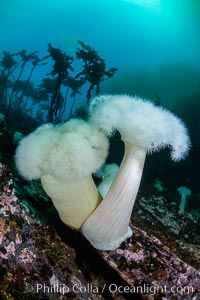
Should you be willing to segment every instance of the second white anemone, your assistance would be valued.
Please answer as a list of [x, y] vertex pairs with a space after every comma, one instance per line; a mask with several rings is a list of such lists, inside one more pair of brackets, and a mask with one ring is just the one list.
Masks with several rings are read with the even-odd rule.
[[171, 159], [175, 161], [182, 159], [187, 155], [190, 145], [190, 139], [186, 128], [182, 121], [169, 111], [157, 106], [150, 102], [136, 97], [132, 97], [121, 95], [105, 95], [95, 97], [90, 104], [90, 122], [103, 131], [108, 135], [112, 135], [115, 130], [118, 130], [125, 145], [125, 154], [118, 173], [109, 190], [104, 199], [83, 225], [81, 230], [83, 234], [95, 248], [102, 250], [114, 250], [126, 239], [132, 235], [129, 225], [132, 209], [136, 198], [142, 175], [146, 154], [168, 147], [171, 149]]
[[79, 230], [83, 223], [99, 204], [101, 199], [92, 177], [92, 173], [102, 166], [108, 153], [108, 141], [104, 134], [90, 124], [80, 119], [73, 119], [60, 126], [55, 126], [51, 124], [44, 125], [40, 127], [21, 141], [17, 149], [15, 157], [16, 165], [19, 172], [26, 180], [40, 179], [45, 191], [51, 198], [55, 207], [57, 210], [62, 221], [67, 225]]

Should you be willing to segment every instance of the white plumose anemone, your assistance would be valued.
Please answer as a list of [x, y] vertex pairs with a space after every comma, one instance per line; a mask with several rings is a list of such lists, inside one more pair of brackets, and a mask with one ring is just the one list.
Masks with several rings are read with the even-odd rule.
[[179, 206], [179, 214], [184, 214], [186, 205], [186, 197], [191, 196], [191, 192], [192, 193], [190, 189], [186, 187], [182, 186], [180, 186], [177, 190], [178, 192], [181, 196], [181, 200]]
[[102, 199], [94, 183], [91, 175], [103, 165], [108, 152], [108, 141], [104, 134], [90, 124], [80, 119], [73, 119], [68, 122], [60, 126], [54, 126], [51, 124], [44, 125], [39, 128], [21, 141], [17, 149], [15, 157], [16, 165], [19, 172], [24, 178], [28, 180], [40, 178], [45, 191], [51, 198], [59, 214], [62, 221], [67, 225], [79, 230], [83, 223], [99, 204]]
[[57, 142], [59, 138], [59, 133], [53, 125], [49, 123], [41, 126], [37, 128], [34, 132], [25, 137], [20, 141], [16, 151], [15, 157], [15, 161], [17, 169], [21, 176], [28, 180], [40, 179], [42, 173], [41, 166], [48, 156], [50, 151], [54, 146]]
[[171, 149], [171, 160], [178, 161], [184, 158], [188, 153], [190, 146], [190, 139], [186, 128], [182, 121], [169, 111], [157, 106], [150, 102], [137, 97], [132, 97], [124, 95], [105, 95], [96, 97], [91, 101], [89, 110], [90, 114], [90, 122], [103, 131], [109, 136], [116, 130], [118, 130], [125, 145], [125, 152], [124, 157], [117, 175], [104, 199], [83, 225], [81, 230], [83, 234], [90, 242], [94, 247], [103, 250], [113, 250], [117, 248], [123, 240], [131, 236], [129, 225], [132, 210], [141, 180], [146, 154], [168, 147]]

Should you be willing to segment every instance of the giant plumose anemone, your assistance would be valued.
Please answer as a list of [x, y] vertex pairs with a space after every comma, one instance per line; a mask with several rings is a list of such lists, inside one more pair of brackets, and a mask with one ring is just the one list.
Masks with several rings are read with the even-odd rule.
[[171, 160], [178, 161], [186, 157], [190, 147], [190, 141], [187, 129], [182, 121], [172, 113], [160, 107], [156, 106], [151, 102], [137, 97], [132, 97], [125, 95], [101, 95], [93, 98], [89, 106], [90, 122], [109, 136], [111, 136], [116, 129], [119, 132], [125, 145], [125, 153], [119, 170], [109, 190], [104, 199], [82, 226], [82, 233], [90, 242], [94, 247], [103, 250], [114, 250], [126, 239], [132, 235], [129, 227], [129, 223], [134, 203], [136, 198], [142, 175], [146, 154], [161, 150], [166, 147], [169, 147], [171, 151]]

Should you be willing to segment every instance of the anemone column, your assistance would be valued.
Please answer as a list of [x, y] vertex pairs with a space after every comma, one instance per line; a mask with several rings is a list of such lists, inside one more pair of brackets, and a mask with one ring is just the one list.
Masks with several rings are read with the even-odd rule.
[[112, 250], [117, 248], [121, 243], [123, 241], [132, 235], [132, 230], [128, 227], [134, 203], [136, 198], [142, 175], [146, 155], [146, 151], [125, 141], [125, 154], [118, 173], [111, 187], [103, 201], [97, 208], [84, 224], [82, 227], [82, 232], [94, 247], [103, 250]]

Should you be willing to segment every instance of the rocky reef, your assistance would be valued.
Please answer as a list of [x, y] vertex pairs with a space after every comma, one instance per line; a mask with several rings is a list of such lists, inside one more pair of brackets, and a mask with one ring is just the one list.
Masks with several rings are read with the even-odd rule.
[[[182, 300], [199, 299], [200, 274], [197, 269], [183, 261], [171, 252], [170, 245], [167, 246], [153, 235], [132, 225], [133, 236], [125, 242], [115, 251], [97, 251], [77, 232], [69, 229], [56, 219], [52, 221], [52, 225], [43, 224], [29, 212], [15, 195], [14, 191], [12, 174], [7, 166], [0, 164], [0, 272], [1, 276], [0, 299], [7, 299], [115, 299], [142, 299], [147, 300], [160, 299], [164, 300], [173, 299]], [[141, 202], [141, 208], [144, 198]]]

